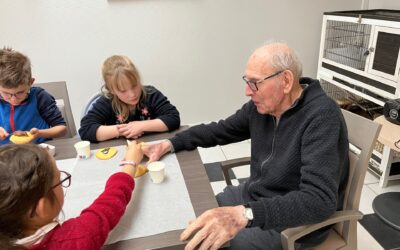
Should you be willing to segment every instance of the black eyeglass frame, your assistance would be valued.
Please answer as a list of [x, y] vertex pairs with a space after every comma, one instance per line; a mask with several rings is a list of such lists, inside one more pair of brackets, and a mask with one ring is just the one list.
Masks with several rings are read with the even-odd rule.
[[[65, 171], [60, 171], [60, 173], [63, 173], [67, 176], [61, 180], [59, 181], [61, 182], [59, 182], [53, 186], [51, 187], [54, 188], [60, 185], [65, 188], [68, 188], [71, 184], [71, 174]], [[68, 181], [66, 185], [65, 182], [67, 181]]]
[[3, 100], [8, 100], [12, 99], [13, 96], [17, 99], [19, 100], [27, 97], [28, 96], [29, 96], [31, 89], [26, 90], [28, 91], [21, 91], [13, 94], [4, 92], [0, 92], [0, 95]]
[[257, 84], [259, 84], [263, 82], [280, 74], [286, 70], [281, 70], [260, 80], [256, 81], [252, 81], [247, 79], [246, 76], [243, 76], [242, 78], [246, 83], [252, 91], [258, 91], [258, 87]]

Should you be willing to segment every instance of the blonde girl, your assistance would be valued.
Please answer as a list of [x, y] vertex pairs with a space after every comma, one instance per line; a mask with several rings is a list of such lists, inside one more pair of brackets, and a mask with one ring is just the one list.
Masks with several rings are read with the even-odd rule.
[[102, 72], [104, 83], [102, 90], [102, 95], [96, 101], [86, 115], [82, 118], [79, 133], [82, 139], [94, 142], [102, 141], [120, 137], [130, 138], [135, 139], [147, 132], [158, 132], [171, 131], [180, 127], [180, 117], [178, 111], [161, 92], [154, 87], [149, 85], [143, 85], [138, 71], [128, 57], [120, 55], [113, 55], [105, 60], [102, 67]]

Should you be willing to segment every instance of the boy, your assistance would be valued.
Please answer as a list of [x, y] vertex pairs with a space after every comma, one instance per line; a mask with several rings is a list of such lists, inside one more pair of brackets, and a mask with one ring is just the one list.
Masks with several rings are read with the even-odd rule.
[[66, 124], [59, 110], [53, 97], [43, 89], [39, 87], [32, 87], [34, 80], [31, 75], [31, 67], [30, 60], [24, 55], [9, 48], [0, 49], [0, 144], [6, 144], [10, 143], [10, 136], [17, 131], [29, 132], [32, 137], [31, 142], [37, 143], [41, 143], [49, 139], [62, 136], [67, 132]]

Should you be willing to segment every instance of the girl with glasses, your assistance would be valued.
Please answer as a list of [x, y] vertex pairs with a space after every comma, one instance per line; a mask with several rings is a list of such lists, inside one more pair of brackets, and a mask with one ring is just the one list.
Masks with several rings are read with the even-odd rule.
[[79, 249], [91, 250], [100, 249], [106, 240], [109, 232], [116, 226], [123, 214], [130, 200], [135, 184], [134, 179], [136, 168], [136, 162], [140, 162], [143, 156], [140, 146], [136, 141], [128, 146], [123, 167], [121, 171], [110, 176], [101, 195], [86, 209], [81, 212], [80, 216], [66, 221], [60, 224], [58, 218], [64, 203], [64, 195], [62, 187], [68, 187], [71, 182], [71, 175], [58, 170], [54, 158], [49, 155], [46, 150], [33, 144], [21, 145], [7, 145], [0, 148], [0, 249], [55, 249], [59, 250], [66, 249], [70, 250]]

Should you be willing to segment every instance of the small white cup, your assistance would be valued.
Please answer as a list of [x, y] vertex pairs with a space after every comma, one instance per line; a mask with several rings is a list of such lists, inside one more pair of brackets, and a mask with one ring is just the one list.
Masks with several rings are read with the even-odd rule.
[[47, 150], [50, 155], [54, 157], [55, 153], [55, 146], [48, 144], [44, 143], [40, 143], [42, 144], [39, 144], [39, 146]]
[[164, 180], [165, 174], [165, 163], [160, 161], [154, 161], [156, 162], [152, 162], [147, 165], [147, 168], [149, 172], [150, 177], [153, 183], [160, 183]]
[[90, 142], [88, 141], [82, 141], [75, 143], [74, 146], [77, 152], [77, 155], [79, 159], [85, 159], [89, 158], [91, 153], [90, 148]]

